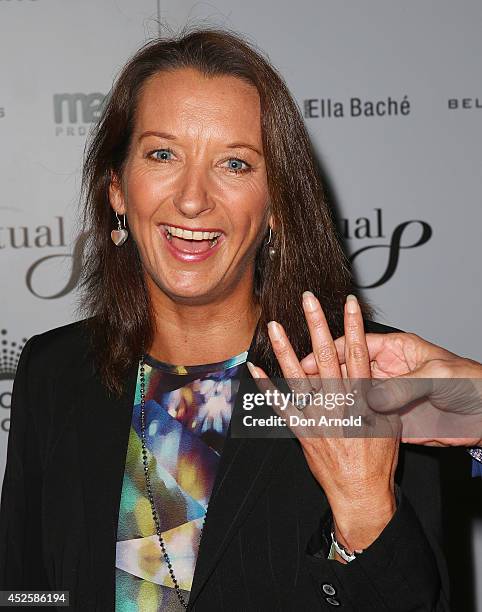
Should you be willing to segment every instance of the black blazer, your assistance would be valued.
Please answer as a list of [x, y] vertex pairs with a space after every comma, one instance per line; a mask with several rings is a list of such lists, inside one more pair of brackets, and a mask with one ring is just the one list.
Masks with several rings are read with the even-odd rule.
[[[227, 437], [206, 518], [188, 609], [197, 612], [354, 610], [359, 611], [448, 611], [446, 566], [439, 549], [441, 522], [438, 465], [435, 456], [427, 450], [402, 445], [397, 477], [398, 505], [396, 513], [381, 535], [358, 559], [347, 565], [326, 559], [326, 527], [330, 518], [326, 496], [311, 474], [297, 439], [243, 439]], [[129, 371], [121, 400], [109, 396], [97, 377], [88, 350], [82, 321], [32, 337], [23, 348], [14, 384], [6, 468], [0, 510], [0, 589], [69, 590], [72, 610], [109, 612], [115, 609], [115, 548], [119, 505], [137, 373], [137, 363]], [[367, 331], [388, 332], [394, 329], [366, 321]]]

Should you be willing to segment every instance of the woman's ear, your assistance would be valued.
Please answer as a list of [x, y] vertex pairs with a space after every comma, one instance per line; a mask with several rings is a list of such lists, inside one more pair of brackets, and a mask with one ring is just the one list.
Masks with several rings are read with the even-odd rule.
[[110, 181], [108, 190], [109, 196], [109, 200], [110, 204], [114, 211], [118, 214], [126, 214], [126, 209], [124, 197], [122, 189], [121, 181], [117, 174], [111, 171], [110, 176]]

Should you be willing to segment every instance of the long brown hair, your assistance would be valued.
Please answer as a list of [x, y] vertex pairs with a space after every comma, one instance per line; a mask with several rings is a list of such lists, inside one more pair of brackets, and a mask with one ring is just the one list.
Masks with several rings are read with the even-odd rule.
[[[110, 232], [115, 226], [115, 217], [109, 202], [108, 189], [113, 172], [120, 177], [128, 154], [140, 91], [148, 78], [161, 71], [188, 67], [197, 68], [204, 76], [227, 75], [239, 78], [255, 86], [260, 96], [262, 137], [266, 164], [270, 206], [276, 229], [271, 241], [278, 255], [271, 261], [265, 246], [261, 246], [256, 256], [253, 299], [260, 302], [261, 316], [255, 333], [253, 361], [274, 376], [281, 376], [278, 363], [272, 351], [266, 327], [268, 321], [274, 319], [283, 325], [299, 358], [311, 352], [311, 344], [301, 302], [302, 291], [310, 290], [319, 298], [334, 338], [343, 334], [343, 310], [346, 294], [354, 292], [348, 263], [338, 240], [330, 210], [325, 199], [310, 142], [299, 110], [281, 77], [262, 53], [234, 33], [211, 29], [195, 29], [166, 39], [156, 39], [143, 46], [127, 63], [118, 77], [107, 99], [100, 119], [94, 130], [86, 152], [83, 171], [84, 225], [88, 235], [81, 285], [80, 311], [88, 316], [91, 342], [98, 370], [104, 383], [110, 391], [120, 394], [125, 373], [151, 345], [155, 332], [155, 318], [143, 276], [138, 250], [132, 238], [119, 249], [111, 242]], [[365, 316], [371, 312], [367, 304], [362, 304]]]

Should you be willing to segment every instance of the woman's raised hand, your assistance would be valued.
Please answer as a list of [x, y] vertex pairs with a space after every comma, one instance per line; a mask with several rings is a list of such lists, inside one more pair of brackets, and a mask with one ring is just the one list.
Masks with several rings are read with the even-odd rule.
[[[333, 514], [336, 537], [349, 550], [364, 549], [375, 540], [393, 516], [396, 506], [394, 487], [394, 475], [398, 459], [399, 438], [395, 435], [383, 438], [371, 436], [351, 438], [340, 436], [322, 436], [322, 428], [317, 428], [316, 438], [299, 435], [296, 426], [293, 430], [299, 440], [310, 469], [327, 496]], [[303, 297], [303, 307], [311, 338], [317, 378], [321, 380], [324, 391], [347, 391], [336, 348], [320, 303], [311, 292], [304, 292]], [[345, 344], [345, 371], [350, 379], [371, 379], [369, 355], [365, 337], [362, 315], [355, 296], [348, 296], [344, 314]], [[268, 333], [283, 375], [287, 379], [299, 381], [297, 386], [301, 389], [311, 388], [311, 381], [298, 359], [282, 326], [274, 320], [268, 324]], [[268, 379], [267, 375], [258, 367], [248, 364], [254, 378]], [[316, 374], [312, 371], [311, 378]]]

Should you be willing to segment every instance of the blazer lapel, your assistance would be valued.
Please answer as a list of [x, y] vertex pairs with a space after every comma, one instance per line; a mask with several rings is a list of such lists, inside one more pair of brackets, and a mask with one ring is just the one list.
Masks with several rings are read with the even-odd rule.
[[91, 578], [95, 587], [95, 601], [101, 600], [106, 609], [113, 609], [115, 594], [113, 587], [115, 580], [115, 548], [119, 507], [137, 375], [137, 363], [129, 370], [122, 395], [119, 399], [109, 395], [97, 377], [93, 376], [80, 398], [79, 408], [76, 412], [80, 454], [79, 461], [81, 472], [91, 570]]
[[[194, 604], [203, 586], [214, 569], [223, 552], [245, 516], [268, 483], [276, 467], [293, 447], [294, 441], [289, 439], [265, 438], [232, 438], [230, 429], [221, 456], [220, 464], [209, 503], [194, 574], [188, 609]], [[243, 381], [250, 375], [245, 365], [241, 371], [240, 382], [233, 413], [242, 410]]]

